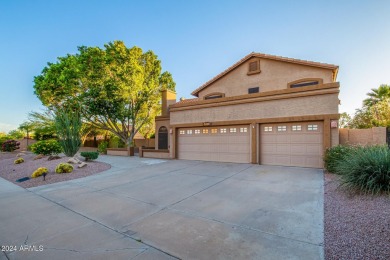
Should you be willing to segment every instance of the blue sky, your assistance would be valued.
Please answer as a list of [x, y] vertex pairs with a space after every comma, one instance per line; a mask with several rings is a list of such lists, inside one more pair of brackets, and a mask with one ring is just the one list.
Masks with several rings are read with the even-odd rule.
[[145, 50], [153, 50], [162, 61], [163, 70], [171, 71], [177, 84], [176, 89], [179, 97], [188, 97], [193, 90], [252, 51], [289, 57], [336, 64], [340, 66], [338, 80], [341, 84], [341, 101], [340, 112], [353, 113], [355, 109], [360, 107], [366, 93], [382, 84], [390, 84], [390, 1], [385, 0], [365, 1], [315, 1], [238, 1], [202, 1], [198, 0], [176, 1], [122, 1], [118, 0], [102, 1], [77, 1], [1, 0], [0, 5], [0, 91], [1, 95], [0, 108], [0, 131], [8, 131], [15, 128], [26, 119], [29, 111], [38, 111], [44, 107], [33, 93], [33, 77], [40, 74], [47, 62], [55, 62], [57, 57], [76, 52], [78, 46], [101, 46], [109, 41], [123, 40], [128, 47], [136, 45]]

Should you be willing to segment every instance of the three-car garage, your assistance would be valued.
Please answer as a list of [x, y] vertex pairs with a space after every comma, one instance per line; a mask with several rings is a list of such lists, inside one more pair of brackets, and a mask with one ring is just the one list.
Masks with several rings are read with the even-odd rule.
[[[323, 122], [319, 121], [313, 122], [276, 123], [272, 124], [259, 124], [256, 132], [257, 138], [251, 138], [250, 125], [239, 125], [179, 128], [177, 136], [177, 159], [213, 161], [224, 162], [247, 163], [251, 163], [251, 157], [252, 149], [257, 149], [259, 157], [258, 162], [265, 165], [275, 165], [323, 168], [322, 158], [323, 154]], [[256, 144], [251, 146], [251, 141], [256, 140]]]

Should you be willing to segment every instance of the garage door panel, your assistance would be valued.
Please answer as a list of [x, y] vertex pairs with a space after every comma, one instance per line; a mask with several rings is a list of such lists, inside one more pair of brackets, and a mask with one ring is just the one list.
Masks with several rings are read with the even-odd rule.
[[[322, 159], [323, 151], [323, 122], [298, 122], [296, 123], [264, 124], [260, 126], [261, 130], [260, 141], [260, 158], [261, 164], [308, 167], [323, 168], [323, 163]], [[278, 131], [278, 129], [286, 129], [286, 131]], [[266, 128], [269, 131], [265, 131]]]
[[[243, 125], [244, 126], [227, 127], [229, 126], [215, 127], [205, 127], [193, 128], [179, 129], [178, 140], [178, 158], [181, 159], [194, 160], [217, 161], [225, 162], [250, 163], [250, 138], [249, 130], [245, 133], [240, 132], [240, 127], [243, 128], [249, 129], [249, 126]], [[218, 133], [212, 133], [211, 129], [216, 129]], [[230, 128], [235, 128], [235, 133], [234, 130], [230, 131]], [[191, 132], [186, 130], [192, 130], [192, 134], [188, 134]], [[185, 134], [180, 134], [183, 130]], [[195, 132], [201, 132], [195, 135]]]

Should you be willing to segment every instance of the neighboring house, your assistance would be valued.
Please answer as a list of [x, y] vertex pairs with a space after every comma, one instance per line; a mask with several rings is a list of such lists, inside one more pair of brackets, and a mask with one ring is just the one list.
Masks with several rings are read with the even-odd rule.
[[162, 94], [162, 115], [156, 118], [156, 150], [169, 150], [169, 157], [181, 159], [263, 164], [322, 168], [324, 149], [339, 144], [339, 135], [337, 125], [339, 114], [339, 84], [336, 79], [339, 66], [257, 53], [251, 53], [191, 93], [198, 98], [176, 101], [176, 93], [166, 90]]

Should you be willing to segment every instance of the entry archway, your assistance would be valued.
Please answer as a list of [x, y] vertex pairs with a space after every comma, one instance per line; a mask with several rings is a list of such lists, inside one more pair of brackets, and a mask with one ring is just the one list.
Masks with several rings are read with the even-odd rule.
[[168, 149], [168, 129], [164, 126], [163, 126], [159, 128], [158, 133], [158, 149]]

